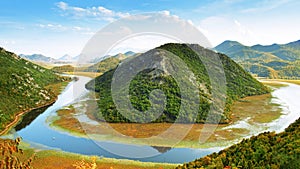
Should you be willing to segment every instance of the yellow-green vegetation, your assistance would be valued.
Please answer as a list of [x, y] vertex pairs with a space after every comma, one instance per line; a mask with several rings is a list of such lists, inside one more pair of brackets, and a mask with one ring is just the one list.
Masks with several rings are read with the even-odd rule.
[[49, 85], [67, 81], [69, 78], [59, 76], [52, 71], [39, 66], [21, 58], [15, 54], [7, 51], [0, 47], [0, 75], [1, 73], [0, 84], [1, 88], [0, 89], [1, 100], [0, 105], [0, 130], [3, 135], [4, 129], [8, 130], [6, 126], [10, 127], [17, 122], [20, 117], [23, 113], [35, 108], [44, 106], [54, 102], [56, 100], [56, 96], [53, 92], [46, 88]]
[[161, 168], [165, 169], [174, 168], [176, 164], [141, 162], [129, 160], [122, 160], [116, 159], [102, 158], [95, 156], [87, 156], [64, 152], [60, 151], [50, 150], [40, 150], [29, 148], [29, 146], [24, 144], [21, 145], [22, 149], [19, 149], [20, 139], [13, 140], [5, 139], [0, 139], [0, 154], [1, 152], [0, 161], [0, 169], [10, 169], [14, 168], [19, 169], [27, 169], [31, 168], [36, 169], [56, 169], [60, 168], [67, 169], [122, 169], [126, 168], [131, 169], [141, 168], [139, 169], [157, 169]]
[[[134, 138], [146, 138], [157, 135], [167, 130], [170, 126], [175, 125], [177, 130], [168, 131], [170, 132], [169, 137], [165, 137], [165, 141], [160, 141], [148, 143], [144, 142], [139, 142], [139, 144], [148, 144], [158, 146], [172, 146], [167, 140], [174, 140], [178, 133], [183, 132], [184, 128], [189, 124], [154, 123], [143, 124], [131, 123], [99, 123], [99, 125], [92, 125], [79, 122], [74, 116], [76, 113], [74, 108], [71, 106], [58, 111], [58, 118], [51, 124], [55, 127], [76, 135], [86, 137], [86, 133], [95, 135], [99, 135], [99, 139], [106, 140], [113, 140], [119, 142], [131, 143]], [[234, 103], [232, 110], [232, 123], [251, 117], [248, 122], [262, 123], [266, 123], [276, 119], [281, 115], [279, 106], [270, 102], [272, 98], [270, 94], [263, 95], [247, 97]], [[175, 146], [178, 147], [209, 147], [218, 144], [219, 146], [225, 144], [225, 141], [240, 139], [251, 131], [245, 129], [238, 128], [228, 129], [222, 129], [229, 124], [218, 125], [216, 129], [213, 133], [202, 131], [204, 124], [194, 124], [190, 131], [180, 143]], [[200, 145], [199, 142], [199, 135], [210, 135], [207, 141], [210, 144]], [[96, 119], [92, 114], [96, 107], [93, 108], [93, 104], [89, 103], [88, 109], [93, 109], [88, 112], [88, 116], [92, 119]], [[120, 133], [131, 137], [129, 140], [121, 136]], [[214, 123], [209, 125], [214, 126]], [[109, 130], [110, 127], [114, 130]]]
[[219, 169], [228, 168], [226, 169], [235, 168], [240, 168], [249, 169], [256, 168], [260, 169], [271, 168], [277, 169], [281, 168], [288, 169], [295, 169], [300, 167], [300, 149], [299, 145], [300, 141], [300, 119], [298, 119], [287, 128], [286, 128], [284, 132], [277, 134], [273, 132], [267, 132], [260, 134], [257, 136], [253, 136], [249, 139], [245, 139], [239, 143], [223, 150], [218, 153], [215, 153], [177, 167], [178, 169], [201, 168], [214, 168]]
[[75, 67], [74, 67], [71, 65], [64, 65], [60, 66], [56, 66], [50, 69], [56, 72], [61, 72], [59, 73], [66, 72], [74, 72], [75, 71]]
[[113, 69], [121, 62], [122, 58], [116, 57], [110, 57], [108, 58], [107, 58], [91, 66], [90, 66], [83, 70], [87, 72], [94, 72], [103, 73], [112, 69]]
[[300, 85], [300, 80], [294, 80], [280, 79], [268, 79], [263, 82], [266, 83], [264, 82], [268, 83], [272, 83], [271, 82], [279, 84], [277, 83], [279, 82], [285, 82], [295, 84]]
[[82, 127], [79, 121], [75, 118], [73, 116], [75, 112], [75, 111], [74, 107], [70, 106], [69, 108], [62, 109], [57, 111], [57, 114], [59, 118], [53, 121], [52, 124], [52, 125], [60, 127], [66, 130], [72, 131], [72, 132], [84, 134], [85, 132], [82, 128]]
[[235, 102], [233, 107], [231, 117], [233, 121], [243, 120], [247, 118], [250, 118], [249, 122], [262, 123], [267, 123], [272, 121], [280, 117], [281, 113], [281, 110], [278, 104], [271, 103], [272, 95], [270, 94], [263, 94], [265, 95], [253, 96], [244, 98], [239, 100], [240, 101]]
[[64, 89], [67, 85], [69, 81], [64, 81], [64, 82], [52, 84], [45, 86], [46, 89], [50, 91], [56, 95], [59, 95]]
[[74, 75], [83, 76], [94, 78], [98, 76], [102, 75], [102, 73], [92, 72], [63, 72], [70, 75]]
[[271, 87], [278, 88], [289, 86], [286, 84], [278, 83], [277, 81], [273, 81], [267, 80], [269, 81], [262, 81], [263, 84]]

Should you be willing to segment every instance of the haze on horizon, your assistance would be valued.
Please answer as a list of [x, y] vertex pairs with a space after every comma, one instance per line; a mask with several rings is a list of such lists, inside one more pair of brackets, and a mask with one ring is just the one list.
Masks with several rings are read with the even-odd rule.
[[[295, 41], [300, 39], [300, 22], [297, 22], [300, 16], [298, 10], [300, 2], [295, 0], [262, 1], [224, 0], [209, 2], [211, 1], [202, 1], [192, 0], [187, 3], [177, 0], [173, 1], [169, 0], [158, 0], [155, 4], [150, 0], [128, 0], [120, 2], [116, 0], [108, 1], [103, 0], [99, 1], [88, 0], [82, 1], [78, 1], [66, 0], [62, 1], [52, 0], [40, 2], [29, 0], [24, 1], [8, 0], [2, 0], [0, 5], [4, 7], [0, 12], [1, 19], [0, 40], [0, 46], [19, 54], [42, 54], [49, 57], [58, 58], [66, 54], [74, 56], [79, 55], [82, 49], [86, 43], [95, 33], [106, 25], [120, 18], [136, 14], [148, 12], [158, 12], [168, 15], [174, 15], [191, 23], [203, 33], [214, 46], [219, 44], [226, 40], [231, 40], [238, 41], [245, 45], [253, 45], [257, 44], [268, 45], [275, 43], [281, 44]], [[128, 50], [136, 52], [146, 50], [145, 43], [129, 43]], [[169, 42], [164, 39], [157, 38], [156, 41], [148, 41], [155, 45], [153, 46]]]

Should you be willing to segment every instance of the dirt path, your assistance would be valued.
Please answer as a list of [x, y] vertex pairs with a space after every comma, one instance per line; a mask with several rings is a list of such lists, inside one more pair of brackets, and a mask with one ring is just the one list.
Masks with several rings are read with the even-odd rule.
[[17, 114], [12, 122], [7, 125], [6, 126], [0, 133], [0, 136], [5, 134], [14, 126], [18, 123], [23, 115], [36, 109], [38, 109], [44, 107], [49, 106], [54, 103], [57, 99], [56, 99], [54, 100], [53, 100], [47, 103], [37, 107], [29, 109], [25, 111], [23, 111]]

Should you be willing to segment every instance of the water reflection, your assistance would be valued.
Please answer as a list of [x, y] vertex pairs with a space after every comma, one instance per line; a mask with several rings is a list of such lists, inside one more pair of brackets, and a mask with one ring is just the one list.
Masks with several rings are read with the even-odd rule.
[[41, 114], [49, 107], [53, 105], [52, 104], [38, 109], [33, 110], [25, 114], [20, 122], [15, 126], [15, 130], [18, 131], [22, 130], [24, 128], [29, 125], [33, 121]]

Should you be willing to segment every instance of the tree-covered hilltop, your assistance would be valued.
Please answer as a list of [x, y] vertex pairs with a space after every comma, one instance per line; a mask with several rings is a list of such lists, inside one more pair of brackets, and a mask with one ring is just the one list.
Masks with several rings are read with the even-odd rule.
[[[126, 110], [121, 110], [130, 117], [139, 121], [145, 122], [156, 117], [155, 111], [160, 108], [152, 105], [149, 100], [151, 92], [156, 89], [160, 89], [165, 93], [166, 99], [166, 104], [161, 115], [153, 122], [173, 122], [179, 118], [180, 122], [187, 123], [193, 122], [202, 123], [206, 121], [213, 102], [217, 102], [220, 100], [213, 100], [211, 92], [212, 88], [211, 81], [205, 66], [198, 55], [186, 44], [166, 44], [135, 57], [122, 63], [122, 66], [128, 64], [129, 68], [131, 63], [136, 63], [141, 65], [145, 64], [144, 58], [150, 58], [150, 60], [154, 60], [161, 69], [146, 69], [140, 72], [131, 80], [129, 85], [130, 101], [133, 107], [143, 113], [136, 113]], [[218, 54], [210, 50], [203, 48], [198, 45], [193, 45], [197, 50], [202, 59], [208, 59], [215, 54], [220, 58], [226, 78], [227, 94], [227, 98], [225, 93], [219, 93], [219, 97], [226, 97], [226, 101], [224, 113], [210, 112], [214, 115], [210, 117], [208, 122], [213, 123], [218, 123], [221, 117], [221, 123], [227, 123], [230, 119], [229, 117], [232, 103], [236, 100], [243, 97], [267, 93], [270, 91], [233, 61], [224, 54]], [[100, 93], [99, 105], [100, 111], [94, 114], [100, 120], [105, 120], [109, 122], [131, 122], [129, 119], [124, 117], [117, 109], [112, 99], [111, 86], [112, 78], [116, 68], [107, 72], [93, 80], [86, 85], [87, 89], [96, 91]], [[200, 95], [198, 99], [199, 107], [195, 111], [190, 108], [198, 104], [188, 100], [195, 95], [193, 92], [188, 93], [184, 93], [184, 98], [180, 88], [178, 82], [187, 83], [192, 82], [190, 87], [194, 87], [199, 90]], [[168, 57], [174, 57], [171, 55], [176, 55], [186, 64], [188, 68], [194, 75], [194, 78], [189, 74], [184, 72], [180, 74], [184, 67], [176, 62], [176, 59], [169, 64], [166, 64]], [[178, 73], [177, 80], [167, 72], [171, 70]], [[118, 77], [122, 78], [129, 74], [131, 70], [127, 69]], [[188, 103], [188, 106], [184, 107], [183, 113], [179, 113], [181, 106]], [[215, 69], [220, 69], [213, 64], [209, 65]], [[154, 93], [154, 101], [160, 101], [160, 98], [156, 98]]]
[[17, 113], [33, 108], [40, 106], [55, 100], [56, 96], [50, 89], [46, 89], [48, 85], [64, 81], [68, 78], [63, 78], [55, 74], [54, 72], [32, 63], [17, 56], [16, 54], [9, 52], [2, 48], [0, 48], [0, 87], [1, 85], [0, 92], [1, 97], [0, 108], [0, 131], [9, 123], [13, 121]]
[[273, 132], [267, 132], [260, 134], [257, 136], [253, 136], [249, 139], [245, 139], [239, 143], [223, 150], [218, 153], [215, 153], [177, 167], [177, 169], [185, 169], [204, 168], [211, 169], [236, 168], [251, 169], [255, 168], [260, 169], [295, 169], [300, 167], [300, 118], [286, 128], [284, 132], [277, 134]]
[[261, 45], [247, 46], [235, 41], [225, 41], [219, 45], [215, 47], [215, 51], [216, 50], [227, 55], [235, 61], [243, 66], [244, 69], [260, 77], [277, 78], [287, 78], [291, 79], [296, 78], [300, 78], [300, 39], [299, 41], [291, 42], [287, 44], [274, 44], [265, 46]]
[[96, 72], [103, 73], [110, 70], [115, 68], [121, 61], [121, 59], [116, 57], [110, 57], [108, 58], [107, 58], [93, 65], [88, 67], [83, 70], [85, 72]]

